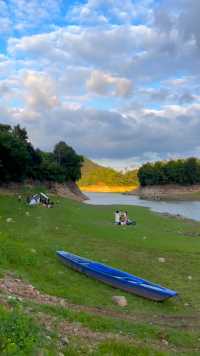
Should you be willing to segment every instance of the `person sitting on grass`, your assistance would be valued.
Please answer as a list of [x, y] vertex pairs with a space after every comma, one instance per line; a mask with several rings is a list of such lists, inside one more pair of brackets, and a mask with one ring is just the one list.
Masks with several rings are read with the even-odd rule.
[[126, 218], [125, 213], [122, 212], [120, 215], [120, 224], [122, 225], [126, 225]]
[[120, 211], [118, 210], [116, 210], [115, 215], [115, 224], [120, 225]]
[[128, 215], [128, 211], [122, 212], [118, 210], [116, 210], [115, 213], [115, 224], [118, 225], [136, 225], [136, 222], [130, 219], [129, 219]]
[[136, 225], [136, 222], [130, 219], [129, 219], [127, 210], [125, 213], [126, 225]]
[[128, 224], [129, 219], [128, 218], [128, 211], [125, 211], [124, 215], [125, 219], [125, 224]]

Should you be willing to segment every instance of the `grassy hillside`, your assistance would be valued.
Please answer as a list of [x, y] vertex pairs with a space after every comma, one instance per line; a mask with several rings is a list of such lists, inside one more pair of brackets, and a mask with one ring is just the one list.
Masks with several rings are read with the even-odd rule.
[[[161, 216], [141, 207], [129, 206], [129, 215], [137, 221], [136, 227], [121, 227], [113, 225], [113, 212], [116, 207], [95, 207], [59, 198], [53, 210], [42, 207], [28, 208], [24, 203], [20, 203], [14, 196], [0, 196], [0, 305], [0, 354], [5, 355], [60, 355], [90, 355], [94, 356], [107, 355], [122, 356], [137, 355], [141, 356], [168, 355], [199, 355], [200, 349], [199, 317], [200, 316], [199, 281], [200, 260], [198, 252], [200, 248], [200, 223]], [[62, 249], [83, 256], [100, 261], [179, 291], [179, 297], [163, 303], [152, 302], [118, 290], [71, 270], [58, 261], [55, 252]], [[112, 295], [125, 295], [128, 301], [128, 306], [124, 308], [114, 305], [112, 301]], [[165, 263], [159, 262], [159, 257], [165, 257]], [[32, 288], [31, 283], [36, 289]]]
[[105, 186], [110, 187], [121, 187], [123, 192], [123, 188], [130, 187], [130, 189], [138, 185], [137, 170], [133, 170], [125, 173], [119, 172], [111, 168], [101, 166], [90, 160], [85, 159], [82, 169], [82, 177], [79, 183], [80, 187], [101, 187]]

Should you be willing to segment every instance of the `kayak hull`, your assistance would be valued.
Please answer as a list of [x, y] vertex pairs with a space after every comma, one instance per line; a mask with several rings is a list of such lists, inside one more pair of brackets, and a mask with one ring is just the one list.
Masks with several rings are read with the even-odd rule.
[[169, 298], [174, 297], [178, 294], [174, 291], [169, 289], [140, 278], [130, 274], [103, 264], [84, 258], [78, 256], [64, 251], [57, 251], [57, 254], [61, 261], [71, 268], [75, 270], [88, 276], [98, 280], [115, 288], [120, 289], [138, 296], [148, 299], [156, 301], [163, 301]]

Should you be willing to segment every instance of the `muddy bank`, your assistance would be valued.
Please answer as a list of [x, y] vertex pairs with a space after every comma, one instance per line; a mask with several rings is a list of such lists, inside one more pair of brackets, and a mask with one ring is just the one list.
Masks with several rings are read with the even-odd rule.
[[162, 185], [158, 186], [152, 186], [140, 187], [136, 190], [132, 191], [126, 194], [134, 195], [138, 195], [140, 198], [150, 200], [183, 200], [181, 201], [190, 200], [200, 200], [200, 185], [185, 186], [171, 185]]
[[75, 200], [80, 201], [88, 200], [88, 197], [84, 194], [82, 192], [78, 186], [75, 182], [69, 182], [65, 184], [62, 184], [56, 183], [51, 186], [51, 191], [58, 195], [62, 197], [67, 197]]

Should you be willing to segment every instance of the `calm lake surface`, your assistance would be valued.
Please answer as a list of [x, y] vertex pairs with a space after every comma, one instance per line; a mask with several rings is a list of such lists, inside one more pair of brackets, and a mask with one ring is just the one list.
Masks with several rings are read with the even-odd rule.
[[94, 205], [113, 205], [116, 207], [120, 205], [126, 205], [124, 206], [133, 205], [147, 207], [156, 212], [163, 213], [168, 213], [174, 215], [178, 214], [190, 219], [200, 221], [200, 201], [154, 201], [139, 199], [139, 197], [132, 195], [125, 195], [117, 193], [90, 193], [86, 193], [89, 199], [86, 203]]

